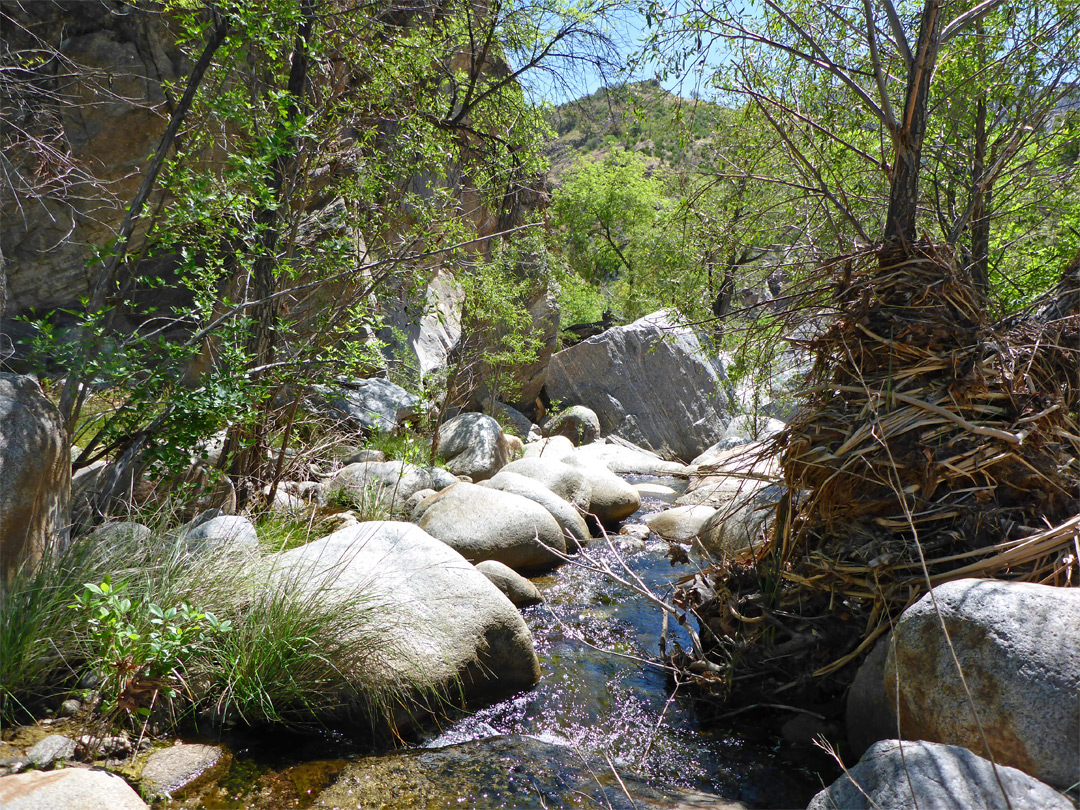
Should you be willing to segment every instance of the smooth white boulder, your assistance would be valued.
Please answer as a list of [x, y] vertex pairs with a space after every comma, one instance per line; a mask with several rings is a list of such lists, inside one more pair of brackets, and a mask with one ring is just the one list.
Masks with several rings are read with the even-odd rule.
[[390, 686], [410, 683], [417, 705], [429, 704], [431, 692], [449, 698], [461, 692], [472, 703], [486, 703], [508, 693], [532, 686], [541, 676], [531, 633], [514, 606], [490, 581], [454, 549], [410, 523], [386, 521], [358, 524], [279, 555], [277, 577], [289, 587], [317, 589], [320, 598], [332, 602], [359, 590], [369, 595], [371, 608], [383, 614], [385, 644], [359, 676], [364, 684], [374, 677]]
[[490, 559], [501, 562], [518, 572], [547, 571], [563, 562], [561, 555], [566, 553], [566, 540], [558, 523], [544, 507], [528, 498], [491, 488], [462, 482], [424, 500], [413, 512], [419, 526], [431, 535], [457, 551], [472, 563]]

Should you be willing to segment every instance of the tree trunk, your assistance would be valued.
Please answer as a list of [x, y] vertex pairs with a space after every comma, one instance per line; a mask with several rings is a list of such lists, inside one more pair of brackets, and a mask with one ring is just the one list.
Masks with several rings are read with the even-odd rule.
[[[155, 186], [158, 175], [192, 104], [199, 86], [217, 51], [224, 42], [228, 33], [228, 17], [219, 17], [199, 59], [189, 76], [184, 93], [173, 112], [166, 130], [153, 157], [147, 167], [140, 187], [130, 205], [118, 231], [114, 248], [105, 265], [98, 275], [86, 307], [87, 314], [93, 317], [104, 310], [115, 288], [118, 272], [143, 209]], [[96, 348], [85, 335], [79, 334], [78, 339], [83, 344], [79, 359], [70, 369], [61, 393], [59, 409], [70, 434], [74, 429], [84, 396], [79, 367]]]
[[986, 119], [987, 107], [985, 95], [977, 101], [975, 144], [971, 178], [973, 198], [971, 220], [971, 260], [969, 272], [977, 289], [985, 295], [989, 292], [990, 213], [992, 201], [992, 184], [983, 185], [983, 176], [986, 160]]
[[[258, 302], [251, 309], [253, 323], [246, 344], [253, 383], [257, 382], [275, 358], [278, 302], [270, 299], [276, 292], [279, 235], [283, 217], [289, 209], [287, 176], [296, 159], [296, 137], [287, 136], [279, 154], [273, 160], [269, 185], [270, 196], [276, 204], [257, 211], [254, 217], [259, 226], [258, 254], [253, 262], [247, 299]], [[230, 459], [230, 472], [236, 480], [238, 505], [248, 502], [262, 480], [268, 478], [267, 437], [272, 402], [264, 401], [249, 432], [244, 426], [234, 427], [229, 433], [222, 460]], [[309, 51], [314, 23], [314, 0], [300, 0], [301, 21], [294, 40], [288, 84], [289, 104], [284, 121], [279, 124], [279, 129], [287, 131], [292, 129], [300, 113], [305, 95], [309, 62]]]
[[909, 71], [903, 117], [894, 136], [895, 155], [892, 170], [889, 203], [884, 235], [885, 241], [909, 246], [917, 240], [918, 179], [921, 168], [921, 152], [927, 123], [930, 86], [940, 47], [940, 13], [944, 0], [926, 0], [921, 17], [918, 42]]

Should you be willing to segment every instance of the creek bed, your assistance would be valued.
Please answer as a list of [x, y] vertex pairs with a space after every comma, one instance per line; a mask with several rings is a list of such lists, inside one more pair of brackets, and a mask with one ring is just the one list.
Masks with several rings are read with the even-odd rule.
[[[312, 747], [307, 755], [289, 747], [272, 753], [265, 745], [234, 743], [235, 761], [229, 777], [197, 800], [171, 806], [218, 808], [305, 807], [461, 808], [623, 806], [625, 792], [636, 797], [626, 806], [673, 807], [657, 797], [679, 797], [680, 806], [692, 806], [698, 791], [759, 808], [799, 808], [834, 775], [821, 752], [789, 749], [772, 729], [757, 727], [752, 714], [736, 716], [725, 723], [703, 723], [691, 694], [672, 693], [665, 671], [647, 661], [659, 652], [660, 613], [653, 604], [587, 565], [568, 564], [535, 581], [546, 601], [523, 612], [533, 633], [543, 675], [536, 687], [485, 708], [429, 735], [412, 750], [373, 757], [358, 756], [343, 739]], [[583, 556], [606, 559], [616, 570], [618, 554], [655, 593], [663, 594], [669, 582], [689, 569], [670, 565], [666, 544], [652, 534], [644, 543], [612, 534], [613, 549], [599, 538]], [[642, 508], [628, 522], [637, 522], [669, 506], [663, 500], [645, 495]], [[679, 488], [686, 484], [678, 479], [631, 476], [631, 483], [648, 482]], [[324, 787], [336, 781], [336, 785], [319, 798]]]

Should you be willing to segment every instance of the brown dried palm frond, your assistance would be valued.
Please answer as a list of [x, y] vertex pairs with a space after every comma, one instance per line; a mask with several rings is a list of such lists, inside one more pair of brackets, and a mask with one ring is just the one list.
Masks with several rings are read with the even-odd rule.
[[947, 251], [923, 243], [905, 253], [863, 254], [836, 263], [835, 305], [839, 314], [825, 330], [801, 344], [815, 360], [800, 408], [774, 443], [787, 494], [779, 505], [774, 528], [761, 543], [713, 569], [684, 580], [678, 603], [697, 614], [719, 670], [700, 681], [724, 694], [743, 677], [767, 692], [808, 684], [812, 676], [832, 675], [857, 658], [900, 612], [932, 586], [959, 577], [990, 576], [1067, 585], [1080, 585], [1080, 294], [1077, 266], [1069, 266], [1054, 298], [1009, 321], [988, 323], [986, 303]]

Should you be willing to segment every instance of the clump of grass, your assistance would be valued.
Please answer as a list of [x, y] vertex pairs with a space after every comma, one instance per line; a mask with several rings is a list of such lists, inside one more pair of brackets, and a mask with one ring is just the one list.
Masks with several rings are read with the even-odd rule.
[[[92, 634], [73, 622], [71, 606], [89, 583], [99, 584], [106, 578], [133, 603], [132, 618], [145, 617], [147, 627], [133, 629], [150, 640], [155, 605], [165, 610], [185, 603], [230, 625], [229, 632], [216, 634], [176, 670], [172, 688], [155, 693], [154, 718], [161, 729], [199, 718], [220, 727], [232, 724], [285, 724], [297, 729], [320, 727], [330, 718], [365, 716], [375, 725], [392, 725], [395, 707], [410, 701], [410, 674], [389, 678], [378, 662], [408, 660], [394, 653], [393, 612], [376, 603], [367, 588], [338, 589], [329, 597], [334, 572], [321, 572], [317, 580], [305, 581], [301, 571], [281, 571], [279, 557], [260, 558], [220, 552], [192, 554], [183, 539], [159, 531], [146, 541], [124, 536], [108, 542], [81, 537], [64, 550], [55, 549], [37, 569], [20, 571], [5, 587], [0, 615], [0, 720], [19, 723], [59, 702], [72, 689], [91, 661], [102, 661]], [[296, 538], [296, 525], [282, 532]]]
[[398, 460], [408, 462], [419, 466], [426, 463], [430, 448], [431, 440], [408, 430], [398, 432], [388, 433], [374, 433], [366, 444], [368, 448], [381, 451], [385, 456], [387, 460]]
[[23, 566], [5, 583], [0, 583], [0, 599], [4, 608], [0, 611], [0, 723], [12, 723], [28, 719], [44, 706], [59, 699], [78, 680], [72, 659], [76, 640], [67, 606], [83, 584], [84, 576], [94, 577], [97, 572], [88, 544], [80, 543], [63, 552], [58, 545], [47, 550], [38, 567]]
[[329, 717], [341, 719], [363, 717], [374, 724], [392, 722], [392, 707], [405, 699], [404, 691], [381, 675], [387, 657], [399, 657], [387, 628], [394, 617], [388, 609], [366, 591], [335, 592], [332, 601], [324, 597], [330, 583], [323, 581], [313, 587], [306, 571], [285, 572], [269, 566], [243, 609], [244, 621], [223, 641], [204, 675], [210, 680], [209, 694], [217, 696], [212, 706], [206, 705], [219, 722], [238, 722], [249, 725], [276, 724], [300, 729], [320, 726]]
[[379, 481], [370, 481], [362, 488], [351, 486], [342, 486], [334, 491], [330, 501], [343, 509], [354, 511], [359, 522], [392, 520], [391, 504], [395, 499], [395, 492]]
[[287, 551], [306, 544], [313, 539], [314, 512], [305, 519], [300, 519], [274, 512], [268, 512], [261, 515], [255, 520], [260, 546], [264, 552], [274, 553]]

